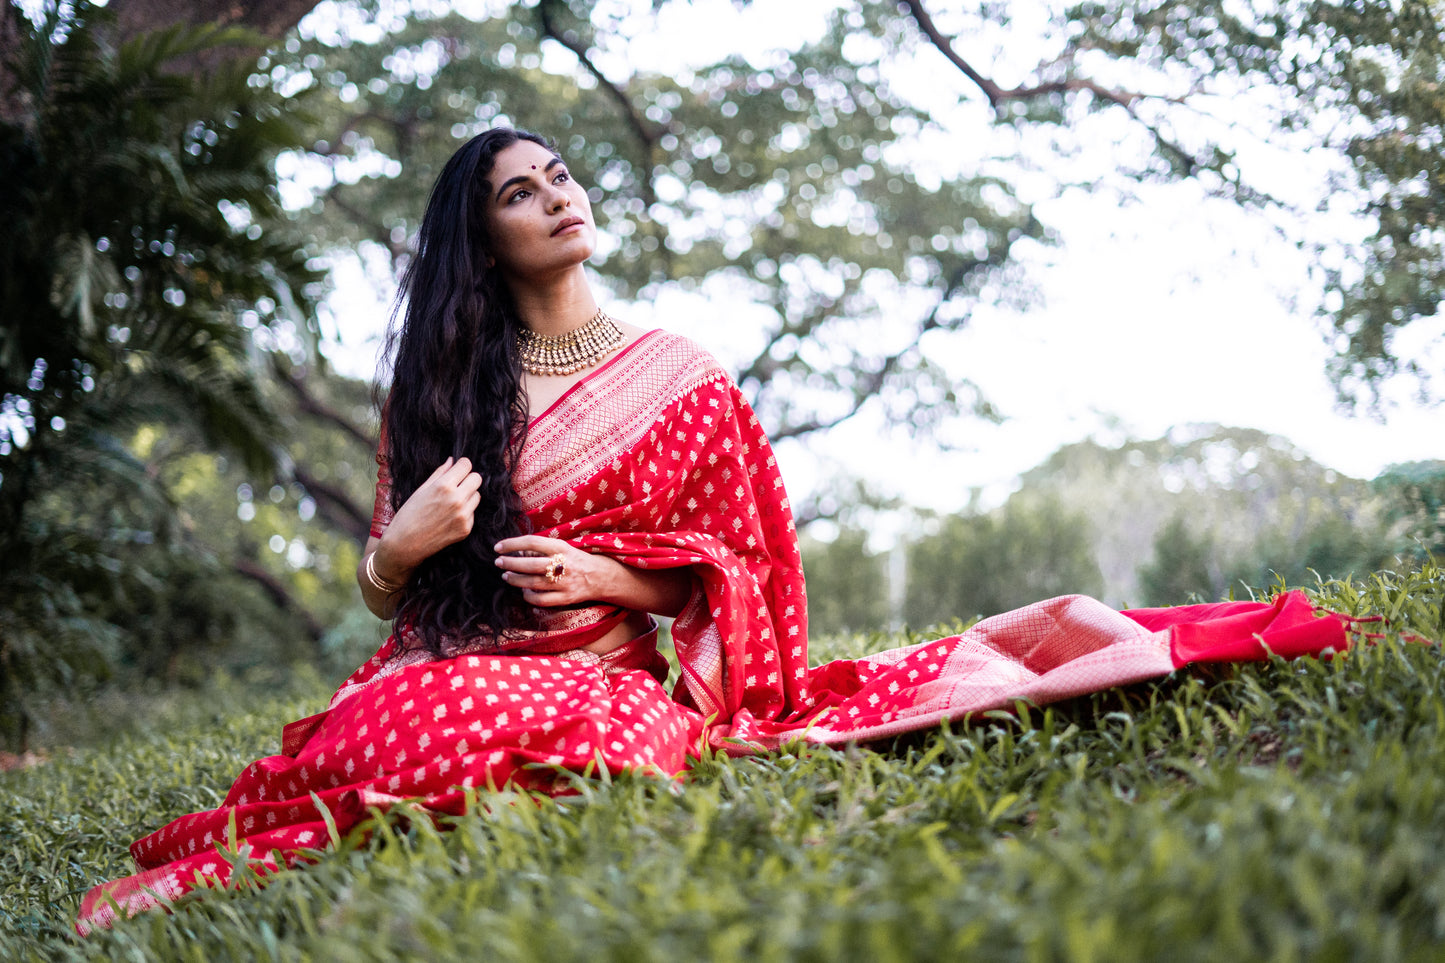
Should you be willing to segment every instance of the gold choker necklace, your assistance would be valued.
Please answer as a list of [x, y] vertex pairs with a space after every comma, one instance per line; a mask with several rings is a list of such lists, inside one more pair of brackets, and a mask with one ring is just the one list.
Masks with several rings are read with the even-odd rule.
[[541, 335], [524, 326], [517, 334], [517, 344], [522, 366], [527, 373], [536, 376], [556, 376], [567, 375], [592, 367], [624, 342], [624, 335], [617, 322], [600, 309], [589, 321], [564, 335], [556, 336]]

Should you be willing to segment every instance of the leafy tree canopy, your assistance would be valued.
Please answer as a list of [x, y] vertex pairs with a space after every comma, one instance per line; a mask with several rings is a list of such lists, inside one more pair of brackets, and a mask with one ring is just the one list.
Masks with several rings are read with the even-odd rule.
[[[295, 115], [269, 86], [252, 81], [249, 63], [227, 58], [200, 74], [172, 69], [196, 57], [258, 42], [251, 33], [212, 26], [176, 26], [118, 42], [113, 14], [81, 4], [25, 24], [6, 61], [5, 116], [0, 119], [0, 214], [7, 228], [0, 235], [0, 558], [0, 736], [25, 741], [26, 701], [56, 685], [68, 687], [131, 663], [149, 674], [171, 675], [179, 648], [203, 648], [239, 631], [258, 599], [215, 582], [231, 561], [182, 508], [189, 485], [206, 472], [195, 453], [224, 452], [261, 474], [285, 462], [281, 424], [267, 386], [272, 351], [305, 359], [320, 276], [280, 210], [271, 159], [298, 139]], [[21, 22], [9, 5], [0, 18], [11, 31]]]
[[[1388, 6], [1339, 0], [1037, 3], [854, 0], [837, 6], [813, 40], [762, 57], [734, 55], [665, 73], [636, 64], [627, 52], [677, 0], [643, 4], [539, 0], [530, 4], [337, 4], [262, 63], [278, 85], [318, 88], [328, 103], [296, 168], [316, 190], [315, 229], [332, 244], [375, 242], [401, 260], [420, 209], [417, 193], [461, 139], [503, 119], [548, 131], [594, 187], [600, 222], [617, 244], [598, 265], [619, 295], [654, 300], [671, 291], [744, 293], [756, 308], [743, 323], [759, 329], [738, 369], [776, 438], [806, 435], [870, 406], [888, 422], [921, 426], [958, 408], [992, 414], [973, 386], [944, 378], [928, 358], [936, 332], [962, 327], [979, 305], [1030, 301], [1017, 261], [1021, 243], [1049, 239], [1029, 203], [1069, 183], [1188, 181], [1252, 208], [1316, 254], [1322, 309], [1337, 353], [1331, 371], [1343, 399], [1372, 405], [1383, 381], [1399, 373], [1430, 376], [1396, 337], [1405, 326], [1435, 318], [1440, 297], [1442, 129], [1440, 3], [1412, 0]], [[1357, 215], [1353, 235], [1321, 237], [1315, 209]], [[1113, 137], [1112, 170], [1081, 166], [1083, 142]], [[923, 70], [936, 75], [938, 92], [922, 98], [907, 80]], [[1281, 174], [1310, 151], [1318, 176]]]

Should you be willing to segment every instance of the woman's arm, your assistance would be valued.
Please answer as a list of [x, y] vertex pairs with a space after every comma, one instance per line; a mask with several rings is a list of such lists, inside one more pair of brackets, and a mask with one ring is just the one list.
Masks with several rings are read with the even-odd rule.
[[447, 546], [466, 538], [472, 528], [476, 509], [480, 503], [481, 476], [472, 470], [468, 458], [448, 458], [399, 508], [381, 538], [369, 537], [356, 575], [367, 607], [381, 619], [390, 619], [394, 613], [400, 590], [388, 591], [386, 585], [404, 586], [417, 566], [424, 560]]
[[[508, 583], [521, 589], [525, 600], [532, 605], [551, 607], [591, 602], [609, 603], [633, 610], [672, 617], [680, 613], [691, 596], [694, 577], [690, 568], [647, 570], [626, 565], [607, 556], [584, 552], [563, 540], [530, 535], [506, 539], [496, 545], [498, 567], [503, 569], [503, 577]], [[556, 577], [554, 582], [545, 578], [550, 565]], [[554, 557], [560, 557], [560, 572], [553, 563]]]

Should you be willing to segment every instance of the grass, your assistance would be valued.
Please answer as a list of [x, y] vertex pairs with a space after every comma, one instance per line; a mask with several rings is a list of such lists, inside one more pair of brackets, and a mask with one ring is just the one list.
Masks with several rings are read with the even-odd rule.
[[[280, 724], [314, 710], [327, 688], [314, 677], [260, 699], [239, 683], [169, 706], [162, 721], [0, 776], [0, 959], [315, 960], [468, 959], [508, 960], [845, 959], [872, 960], [1439, 959], [1445, 951], [1445, 664], [1437, 647], [1401, 642], [1400, 630], [1440, 639], [1445, 576], [1433, 564], [1415, 572], [1318, 586], [1321, 602], [1357, 615], [1388, 614], [1394, 624], [1380, 643], [1337, 658], [1192, 671], [1045, 709], [1022, 707], [869, 749], [818, 750], [702, 762], [680, 786], [641, 777], [584, 783], [577, 798], [523, 802], [508, 794], [481, 796], [476, 811], [440, 833], [425, 820], [386, 819], [373, 833], [259, 889], [207, 894], [172, 914], [150, 913], [83, 942], [69, 931], [79, 896], [90, 884], [128, 871], [127, 842], [178, 813], [217, 804], [234, 774], [255, 755], [274, 750]], [[834, 639], [828, 658], [861, 643]]]

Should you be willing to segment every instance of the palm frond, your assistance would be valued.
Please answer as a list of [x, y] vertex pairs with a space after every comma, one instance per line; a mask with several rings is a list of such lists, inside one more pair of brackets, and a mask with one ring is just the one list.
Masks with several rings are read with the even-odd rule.
[[[58, 640], [89, 631], [103, 640], [105, 612], [126, 610], [118, 599], [159, 598], [164, 579], [147, 589], [145, 565], [135, 567], [126, 532], [176, 529], [176, 513], [149, 457], [140, 458], [131, 446], [142, 426], [161, 424], [174, 442], [197, 450], [239, 454], [254, 473], [273, 471], [283, 425], [268, 401], [269, 362], [239, 318], [249, 310], [265, 325], [285, 322], [311, 332], [313, 272], [279, 205], [272, 160], [300, 138], [296, 117], [272, 90], [252, 86], [249, 57], [227, 63], [223, 52], [264, 48], [262, 36], [244, 29], [179, 25], [112, 45], [113, 13], [83, 3], [57, 6], [23, 39], [10, 66], [25, 95], [29, 114], [18, 123], [0, 123], [0, 353], [0, 399], [33, 422], [25, 438], [0, 446], [0, 547], [8, 552], [0, 602], [0, 622], [24, 616], [26, 626], [49, 626]], [[251, 209], [251, 230], [237, 232], [221, 212], [227, 202]], [[0, 716], [15, 695], [13, 666], [0, 669]], [[109, 659], [105, 649], [66, 644], [79, 661]], [[34, 577], [20, 584], [7, 566], [23, 557]], [[214, 61], [216, 66], [199, 75], [192, 67]]]

